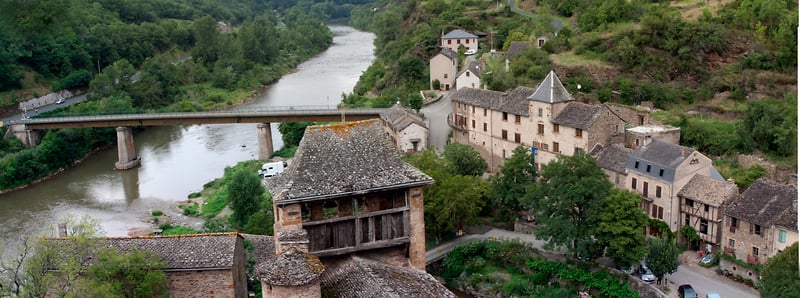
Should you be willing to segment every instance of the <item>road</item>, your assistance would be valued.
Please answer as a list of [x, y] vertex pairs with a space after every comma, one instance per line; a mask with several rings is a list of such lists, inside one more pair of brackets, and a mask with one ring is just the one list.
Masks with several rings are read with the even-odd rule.
[[698, 297], [704, 297], [708, 291], [718, 291], [722, 297], [753, 298], [760, 297], [758, 291], [747, 286], [733, 281], [727, 278], [717, 275], [713, 268], [703, 268], [696, 263], [699, 259], [695, 253], [689, 252], [683, 254], [684, 257], [688, 256], [688, 262], [681, 264], [676, 272], [666, 277], [671, 290], [670, 297], [677, 297], [677, 287], [682, 284], [690, 284], [698, 293]]
[[[535, 14], [519, 9], [515, 4], [516, 0], [509, 0], [508, 5], [512, 11], [516, 13], [521, 15], [530, 17], [535, 18], [536, 16]], [[551, 24], [554, 28], [556, 32], [560, 31], [564, 26], [564, 25], [560, 20], [553, 18], [551, 22]]]
[[32, 117], [36, 115], [38, 109], [38, 113], [41, 113], [54, 110], [60, 108], [86, 100], [86, 94], [80, 95], [65, 99], [64, 103], [60, 104], [53, 104], [42, 106], [37, 109], [23, 113], [17, 114], [0, 119], [4, 126], [11, 125], [22, 121], [23, 117], [27, 116]]
[[452, 111], [451, 106], [450, 93], [446, 93], [441, 99], [436, 102], [422, 108], [421, 110], [428, 121], [429, 131], [429, 146], [434, 146], [439, 152], [443, 152], [444, 145], [447, 143], [449, 132], [450, 134], [451, 129], [447, 123], [448, 114]]

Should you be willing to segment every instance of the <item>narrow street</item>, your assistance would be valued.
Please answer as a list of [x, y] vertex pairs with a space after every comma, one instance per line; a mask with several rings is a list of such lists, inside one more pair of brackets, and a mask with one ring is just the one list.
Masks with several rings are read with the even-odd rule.
[[439, 152], [443, 152], [444, 145], [446, 144], [451, 129], [447, 123], [447, 117], [451, 110], [449, 93], [447, 93], [440, 100], [422, 108], [421, 111], [424, 114], [429, 126], [429, 145], [435, 147]]

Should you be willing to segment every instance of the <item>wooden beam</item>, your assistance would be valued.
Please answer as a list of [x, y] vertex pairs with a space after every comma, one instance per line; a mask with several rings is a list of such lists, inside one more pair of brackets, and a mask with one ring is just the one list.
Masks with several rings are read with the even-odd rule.
[[313, 254], [319, 257], [341, 255], [363, 250], [381, 248], [395, 246], [410, 243], [410, 237], [402, 237], [393, 239], [376, 241], [366, 243], [353, 247], [323, 250], [311, 252]]

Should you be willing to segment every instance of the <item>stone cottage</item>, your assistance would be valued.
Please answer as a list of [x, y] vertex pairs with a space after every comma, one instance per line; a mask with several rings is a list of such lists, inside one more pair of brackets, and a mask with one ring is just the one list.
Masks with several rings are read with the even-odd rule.
[[398, 104], [380, 114], [380, 118], [387, 133], [390, 137], [396, 148], [401, 152], [414, 152], [426, 150], [428, 144], [429, 130], [425, 121], [417, 113], [410, 109], [404, 108]]

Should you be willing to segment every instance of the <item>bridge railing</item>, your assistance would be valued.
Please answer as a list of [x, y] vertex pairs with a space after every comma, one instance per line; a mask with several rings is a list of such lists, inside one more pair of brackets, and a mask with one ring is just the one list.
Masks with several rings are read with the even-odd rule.
[[313, 111], [336, 110], [382, 109], [391, 107], [391, 105], [354, 108], [350, 107], [340, 107], [336, 105], [302, 105], [300, 106], [243, 106], [226, 109], [206, 111], [187, 111], [169, 110], [147, 111], [136, 110], [132, 111], [115, 111], [105, 112], [83, 113], [73, 113], [62, 111], [47, 112], [37, 115], [31, 118], [47, 118], [103, 116], [124, 115], [156, 114], [165, 115], [176, 115], [192, 113], [236, 114], [247, 113], [275, 112], [290, 111]]

